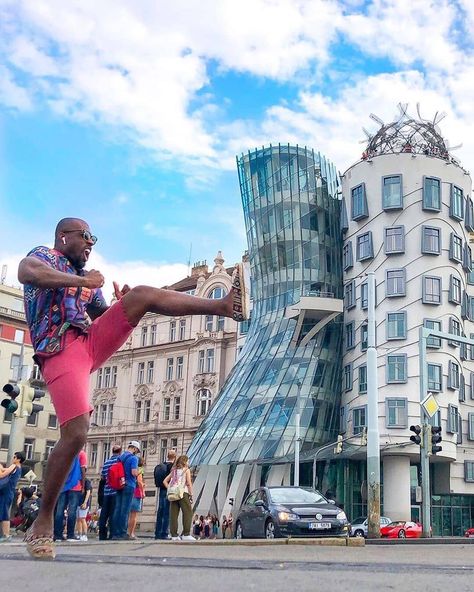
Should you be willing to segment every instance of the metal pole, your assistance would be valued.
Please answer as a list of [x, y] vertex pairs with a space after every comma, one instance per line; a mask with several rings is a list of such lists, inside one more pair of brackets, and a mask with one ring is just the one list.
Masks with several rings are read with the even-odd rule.
[[367, 410], [367, 470], [368, 492], [368, 538], [380, 538], [380, 453], [379, 440], [378, 403], [377, 363], [375, 305], [376, 307], [376, 285], [374, 272], [368, 272], [368, 317], [367, 384], [368, 403]]
[[[13, 414], [12, 414], [10, 426], [9, 442], [7, 456], [7, 463], [11, 463], [15, 450], [16, 444], [15, 442], [17, 433], [18, 423], [17, 417]], [[24, 351], [24, 344], [22, 341], [21, 346], [19, 364], [18, 363], [16, 379], [17, 383], [21, 383], [23, 371]]]
[[[431, 535], [431, 502], [430, 479], [429, 447], [430, 445], [429, 438], [430, 428], [424, 411], [420, 405], [420, 418], [422, 421], [422, 434], [423, 436], [420, 448], [420, 456], [422, 495], [422, 534], [423, 538], [429, 538]], [[427, 375], [426, 352], [426, 336], [422, 326], [420, 327], [419, 334], [419, 361], [420, 367], [419, 371], [420, 377], [420, 403], [425, 399], [427, 392]]]
[[300, 403], [301, 381], [298, 379], [296, 383], [298, 388], [297, 392], [296, 411], [296, 423], [295, 436], [294, 467], [294, 486], [299, 486], [300, 444]]

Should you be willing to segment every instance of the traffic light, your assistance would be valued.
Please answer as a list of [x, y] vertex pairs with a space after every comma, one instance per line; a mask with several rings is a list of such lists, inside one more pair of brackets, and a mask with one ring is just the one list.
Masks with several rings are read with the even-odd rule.
[[338, 435], [338, 436], [335, 448], [334, 449], [334, 454], [341, 454], [343, 450], [343, 437], [342, 435]]
[[31, 415], [39, 412], [43, 410], [45, 406], [34, 403], [34, 401], [41, 398], [45, 396], [45, 391], [41, 389], [31, 387], [26, 384], [21, 386], [22, 390], [22, 402], [20, 412], [22, 417], [27, 417]]
[[422, 427], [419, 425], [413, 425], [409, 428], [412, 433], [413, 431], [415, 435], [410, 436], [410, 441], [411, 441], [416, 444], [421, 446], [423, 445], [422, 432]]
[[20, 410], [22, 399], [22, 390], [20, 385], [13, 384], [9, 383], [9, 384], [4, 385], [2, 390], [8, 395], [8, 398], [3, 399], [1, 402], [1, 406], [3, 407], [10, 413], [17, 417], [20, 416]]
[[438, 452], [442, 451], [442, 447], [438, 445], [442, 440], [441, 432], [442, 430], [440, 426], [432, 426], [431, 429], [431, 452], [432, 454], [436, 454]]

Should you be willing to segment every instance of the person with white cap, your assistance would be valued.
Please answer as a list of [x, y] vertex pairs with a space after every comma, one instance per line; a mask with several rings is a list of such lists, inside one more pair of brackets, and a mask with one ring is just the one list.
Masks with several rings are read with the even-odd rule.
[[139, 441], [130, 441], [126, 450], [118, 459], [123, 463], [125, 478], [125, 485], [122, 489], [117, 491], [117, 495], [113, 520], [116, 526], [116, 533], [113, 539], [129, 539], [127, 532], [129, 516], [135, 489], [137, 483], [138, 467], [138, 458], [136, 455], [140, 453], [141, 447]]

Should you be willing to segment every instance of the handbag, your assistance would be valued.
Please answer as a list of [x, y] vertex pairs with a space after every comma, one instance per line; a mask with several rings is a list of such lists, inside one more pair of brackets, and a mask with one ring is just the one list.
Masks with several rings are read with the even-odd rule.
[[[177, 501], [183, 498], [184, 494], [185, 487], [184, 483], [183, 483], [178, 480], [177, 469], [172, 470], [172, 476], [167, 491], [167, 497], [168, 501]], [[183, 476], [185, 476], [185, 472]]]

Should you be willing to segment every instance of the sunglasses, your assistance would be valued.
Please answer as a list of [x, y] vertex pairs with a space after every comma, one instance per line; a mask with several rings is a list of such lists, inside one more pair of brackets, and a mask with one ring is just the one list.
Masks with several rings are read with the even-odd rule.
[[87, 241], [92, 243], [94, 246], [97, 242], [97, 237], [91, 234], [89, 230], [83, 230], [78, 229], [74, 230], [64, 230], [61, 232], [66, 233], [78, 232], [81, 233], [82, 238]]

